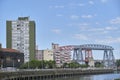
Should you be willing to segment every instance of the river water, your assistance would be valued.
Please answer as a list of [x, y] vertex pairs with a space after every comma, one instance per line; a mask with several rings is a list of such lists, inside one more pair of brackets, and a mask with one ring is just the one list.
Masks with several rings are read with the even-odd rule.
[[120, 80], [120, 74], [100, 74], [98, 75], [86, 75], [82, 76], [84, 75], [79, 76], [69, 77], [60, 78], [50, 79], [44, 79], [47, 80], [111, 80], [118, 79], [119, 78]]

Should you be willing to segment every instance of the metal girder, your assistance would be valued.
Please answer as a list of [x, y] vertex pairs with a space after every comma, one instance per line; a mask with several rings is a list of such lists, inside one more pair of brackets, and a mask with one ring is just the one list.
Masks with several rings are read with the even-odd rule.
[[96, 50], [113, 50], [115, 49], [110, 46], [97, 44], [85, 44], [83, 45], [73, 45], [74, 48], [81, 48], [83, 50], [87, 49]]
[[83, 45], [68, 45], [59, 47], [59, 50], [69, 50], [80, 49], [85, 50], [85, 49], [98, 50], [114, 50], [114, 48], [110, 46], [97, 44], [85, 44]]

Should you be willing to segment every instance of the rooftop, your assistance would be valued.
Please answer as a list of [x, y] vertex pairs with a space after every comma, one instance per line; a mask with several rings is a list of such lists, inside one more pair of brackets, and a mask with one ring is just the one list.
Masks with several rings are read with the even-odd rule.
[[14, 49], [6, 48], [1, 48], [0, 51], [5, 52], [15, 52], [19, 53], [21, 52]]

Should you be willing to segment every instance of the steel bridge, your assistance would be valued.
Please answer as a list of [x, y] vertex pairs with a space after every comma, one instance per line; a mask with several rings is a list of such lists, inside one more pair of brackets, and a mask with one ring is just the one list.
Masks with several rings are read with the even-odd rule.
[[[105, 67], [114, 67], [115, 65], [115, 59], [113, 53], [114, 48], [110, 46], [97, 44], [85, 44], [83, 45], [73, 45], [61, 46], [59, 47], [59, 51], [67, 51], [65, 50], [69, 51], [73, 51], [73, 61], [75, 61], [79, 63], [83, 63], [84, 62], [91, 66], [94, 66], [94, 62], [92, 52], [92, 50], [103, 50], [104, 52], [103, 59], [103, 63]], [[82, 56], [86, 55], [85, 56], [85, 57]]]

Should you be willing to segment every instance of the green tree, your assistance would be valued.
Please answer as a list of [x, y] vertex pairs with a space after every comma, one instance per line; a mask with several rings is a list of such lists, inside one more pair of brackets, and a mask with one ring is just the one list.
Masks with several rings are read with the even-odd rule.
[[39, 68], [37, 69], [48, 68], [54, 68], [55, 66], [55, 61], [50, 60], [50, 61], [41, 60], [41, 61], [36, 60], [32, 60], [32, 61], [27, 62], [21, 65], [20, 68], [23, 69], [27, 69], [29, 66], [30, 69], [34, 69]]
[[23, 63], [20, 67], [20, 69], [27, 69], [28, 67], [29, 66], [25, 63]]
[[76, 68], [80, 67], [80, 64], [76, 62], [72, 62], [68, 64], [69, 66], [69, 68]]
[[116, 60], [116, 63], [117, 67], [120, 67], [120, 59]]
[[95, 67], [104, 67], [103, 63], [99, 62], [95, 62]]
[[39, 67], [40, 63], [41, 62], [37, 60], [33, 60], [29, 62], [29, 68], [34, 69]]
[[86, 64], [85, 64], [81, 64], [80, 67], [82, 68], [86, 68], [90, 66]]
[[64, 63], [63, 66], [63, 68], [68, 68], [69, 67], [69, 63]]

